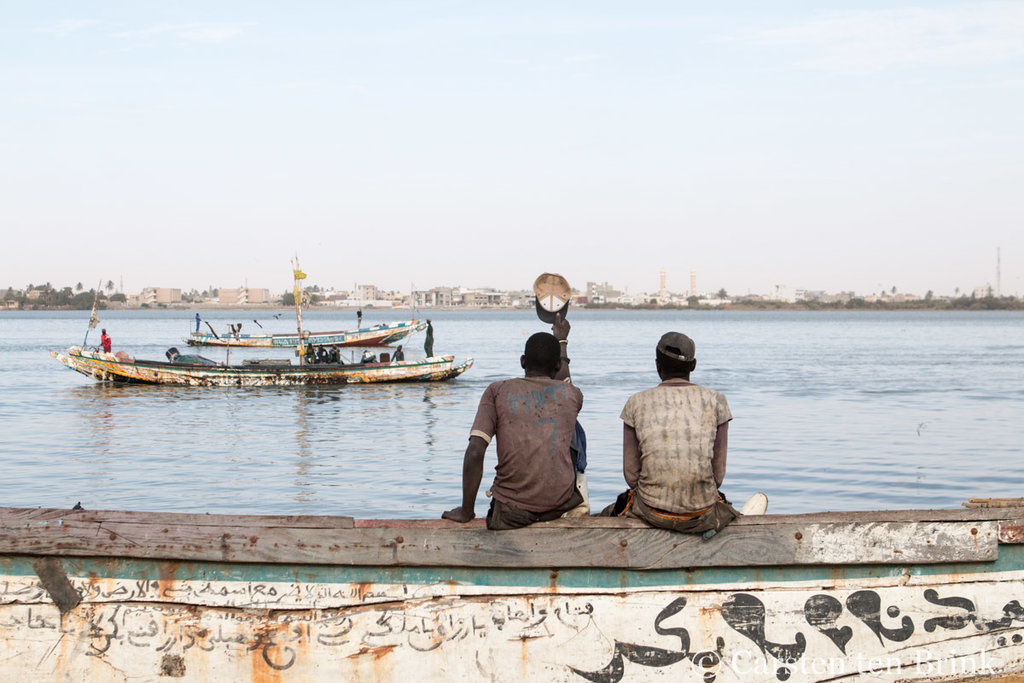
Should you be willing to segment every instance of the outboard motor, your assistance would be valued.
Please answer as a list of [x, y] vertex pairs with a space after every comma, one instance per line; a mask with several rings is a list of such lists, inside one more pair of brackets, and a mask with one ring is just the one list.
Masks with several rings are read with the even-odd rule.
[[174, 362], [180, 357], [180, 353], [176, 347], [170, 347], [165, 353], [166, 356], [169, 362]]

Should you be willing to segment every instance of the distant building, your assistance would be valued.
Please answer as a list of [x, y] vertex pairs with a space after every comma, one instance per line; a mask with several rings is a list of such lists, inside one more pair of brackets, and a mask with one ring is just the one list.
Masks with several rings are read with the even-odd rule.
[[854, 291], [842, 291], [835, 294], [825, 294], [823, 293], [820, 299], [823, 303], [840, 303], [844, 304], [857, 297]]
[[613, 288], [606, 282], [599, 283], [595, 282], [587, 282], [586, 296], [590, 302], [595, 304], [614, 303], [622, 303], [618, 300], [624, 295], [621, 291]]
[[[519, 308], [534, 308], [535, 304], [535, 294], [532, 290], [520, 290], [507, 292], [508, 302], [508, 306]], [[575, 297], [577, 293], [572, 294]]]
[[767, 297], [768, 300], [773, 301], [779, 301], [791, 303], [795, 303], [797, 301], [796, 292], [785, 285], [774, 285], [771, 292]]
[[487, 288], [478, 290], [465, 290], [457, 293], [452, 299], [464, 306], [481, 308], [494, 307], [505, 307], [510, 305], [510, 300], [507, 292], [503, 292]]
[[436, 287], [428, 290], [417, 290], [412, 293], [413, 305], [418, 308], [449, 307], [453, 305], [453, 287]]
[[139, 304], [152, 305], [181, 303], [182, 299], [181, 290], [176, 288], [166, 288], [148, 287], [143, 289], [139, 295], [137, 300]]
[[374, 301], [378, 299], [378, 288], [374, 285], [358, 285], [357, 290], [357, 296], [360, 300], [367, 301]]
[[219, 303], [229, 305], [237, 305], [266, 304], [271, 302], [271, 297], [269, 289], [244, 287], [235, 289], [221, 288], [218, 292], [218, 297]]
[[238, 305], [248, 303], [247, 296], [247, 291], [243, 288], [220, 288], [218, 292], [218, 299], [219, 303], [227, 305]]

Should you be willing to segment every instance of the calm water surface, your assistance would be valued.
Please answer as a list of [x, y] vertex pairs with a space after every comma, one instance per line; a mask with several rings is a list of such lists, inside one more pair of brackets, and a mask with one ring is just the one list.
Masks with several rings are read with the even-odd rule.
[[[684, 331], [697, 341], [698, 367], [692, 379], [726, 393], [733, 413], [725, 493], [739, 503], [756, 490], [767, 491], [773, 512], [958, 506], [970, 496], [1024, 497], [1024, 313], [907, 313], [571, 311], [572, 377], [586, 397], [581, 419], [588, 433], [590, 494], [596, 507], [608, 503], [622, 488], [620, 411], [629, 394], [656, 384], [653, 348], [662, 331]], [[477, 359], [473, 370], [445, 384], [259, 388], [189, 388], [103, 385], [60, 366], [46, 351], [82, 342], [89, 312], [0, 312], [0, 446], [5, 474], [0, 505], [69, 507], [80, 501], [87, 508], [271, 514], [341, 514], [359, 517], [434, 517], [460, 502], [462, 456], [477, 403], [488, 382], [521, 374], [518, 361], [526, 336], [547, 328], [530, 312], [432, 312], [436, 333], [435, 352]], [[116, 347], [142, 358], [161, 358], [170, 345], [182, 347], [194, 311], [113, 311], [100, 313]], [[259, 320], [269, 331], [289, 331], [289, 313], [209, 311], [202, 314], [221, 331], [228, 322]], [[304, 315], [310, 330], [353, 328], [353, 313], [316, 311]], [[365, 322], [405, 319], [409, 312], [366, 312]], [[407, 340], [407, 358], [422, 356], [422, 333]], [[225, 352], [207, 349], [204, 354], [221, 361]], [[494, 464], [494, 447], [488, 450], [487, 472]], [[234, 351], [232, 360], [260, 353]], [[487, 508], [481, 492], [478, 515]]]

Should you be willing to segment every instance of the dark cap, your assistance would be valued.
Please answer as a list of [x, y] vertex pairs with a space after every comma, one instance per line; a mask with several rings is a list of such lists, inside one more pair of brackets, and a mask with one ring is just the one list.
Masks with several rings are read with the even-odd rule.
[[670, 358], [681, 361], [693, 361], [695, 358], [695, 346], [693, 340], [684, 334], [676, 332], [668, 332], [661, 337], [657, 345], [657, 351], [662, 354]]

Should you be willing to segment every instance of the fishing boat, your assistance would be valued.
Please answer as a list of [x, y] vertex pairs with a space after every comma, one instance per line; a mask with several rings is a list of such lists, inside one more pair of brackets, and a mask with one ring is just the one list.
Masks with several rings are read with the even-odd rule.
[[[472, 357], [456, 364], [454, 356], [435, 356], [417, 360], [387, 361], [381, 353], [381, 361], [346, 364], [341, 362], [305, 363], [305, 349], [319, 345], [312, 342], [313, 336], [302, 330], [302, 303], [304, 293], [299, 283], [308, 276], [300, 268], [296, 259], [293, 263], [294, 289], [297, 332], [294, 336], [298, 365], [285, 358], [248, 359], [236, 364], [220, 363], [200, 355], [180, 354], [176, 348], [167, 349], [167, 361], [137, 359], [123, 351], [112, 353], [75, 345], [63, 351], [52, 350], [50, 355], [70, 369], [103, 382], [113, 382], [197, 386], [235, 386], [314, 385], [364, 383], [443, 381], [459, 376], [473, 365]], [[406, 331], [387, 333], [405, 336], [415, 330], [420, 323], [416, 320], [398, 324]], [[95, 328], [94, 314], [90, 318], [89, 328]]]
[[262, 516], [0, 508], [0, 659], [7, 680], [290, 680], [695, 681], [1020, 681], [1024, 672], [1024, 507], [1016, 507], [745, 516], [709, 539], [646, 527], [638, 519], [562, 519], [512, 531], [488, 532], [479, 519], [465, 525], [441, 520], [361, 520], [348, 517]]
[[308, 332], [301, 337], [296, 333], [254, 334], [235, 332], [229, 332], [218, 335], [211, 328], [210, 332], [191, 332], [185, 340], [191, 346], [212, 346], [266, 348], [293, 348], [303, 345], [336, 345], [340, 347], [374, 347], [392, 344], [414, 333], [425, 329], [427, 324], [425, 320], [407, 320], [409, 321], [388, 322], [354, 330], [327, 332]]
[[462, 374], [473, 365], [472, 357], [458, 364], [451, 355], [396, 362], [295, 364], [286, 359], [270, 359], [250, 360], [235, 364], [220, 363], [199, 355], [177, 355], [168, 350], [168, 361], [138, 360], [125, 352], [107, 353], [73, 345], [65, 351], [51, 351], [51, 356], [69, 368], [99, 381], [133, 383], [197, 386], [249, 386], [444, 381]]
[[185, 340], [189, 345], [198, 346], [253, 347], [264, 348], [273, 347], [296, 348], [301, 352], [303, 347], [327, 345], [369, 347], [391, 344], [427, 327], [427, 321], [415, 320], [385, 323], [350, 331], [320, 332], [315, 333], [302, 330], [302, 307], [308, 296], [300, 284], [308, 276], [302, 271], [297, 258], [292, 261], [293, 277], [293, 297], [295, 305], [297, 329], [296, 333], [274, 334], [241, 334], [241, 325], [233, 326], [229, 333], [218, 336], [208, 322], [209, 334], [195, 330]]

